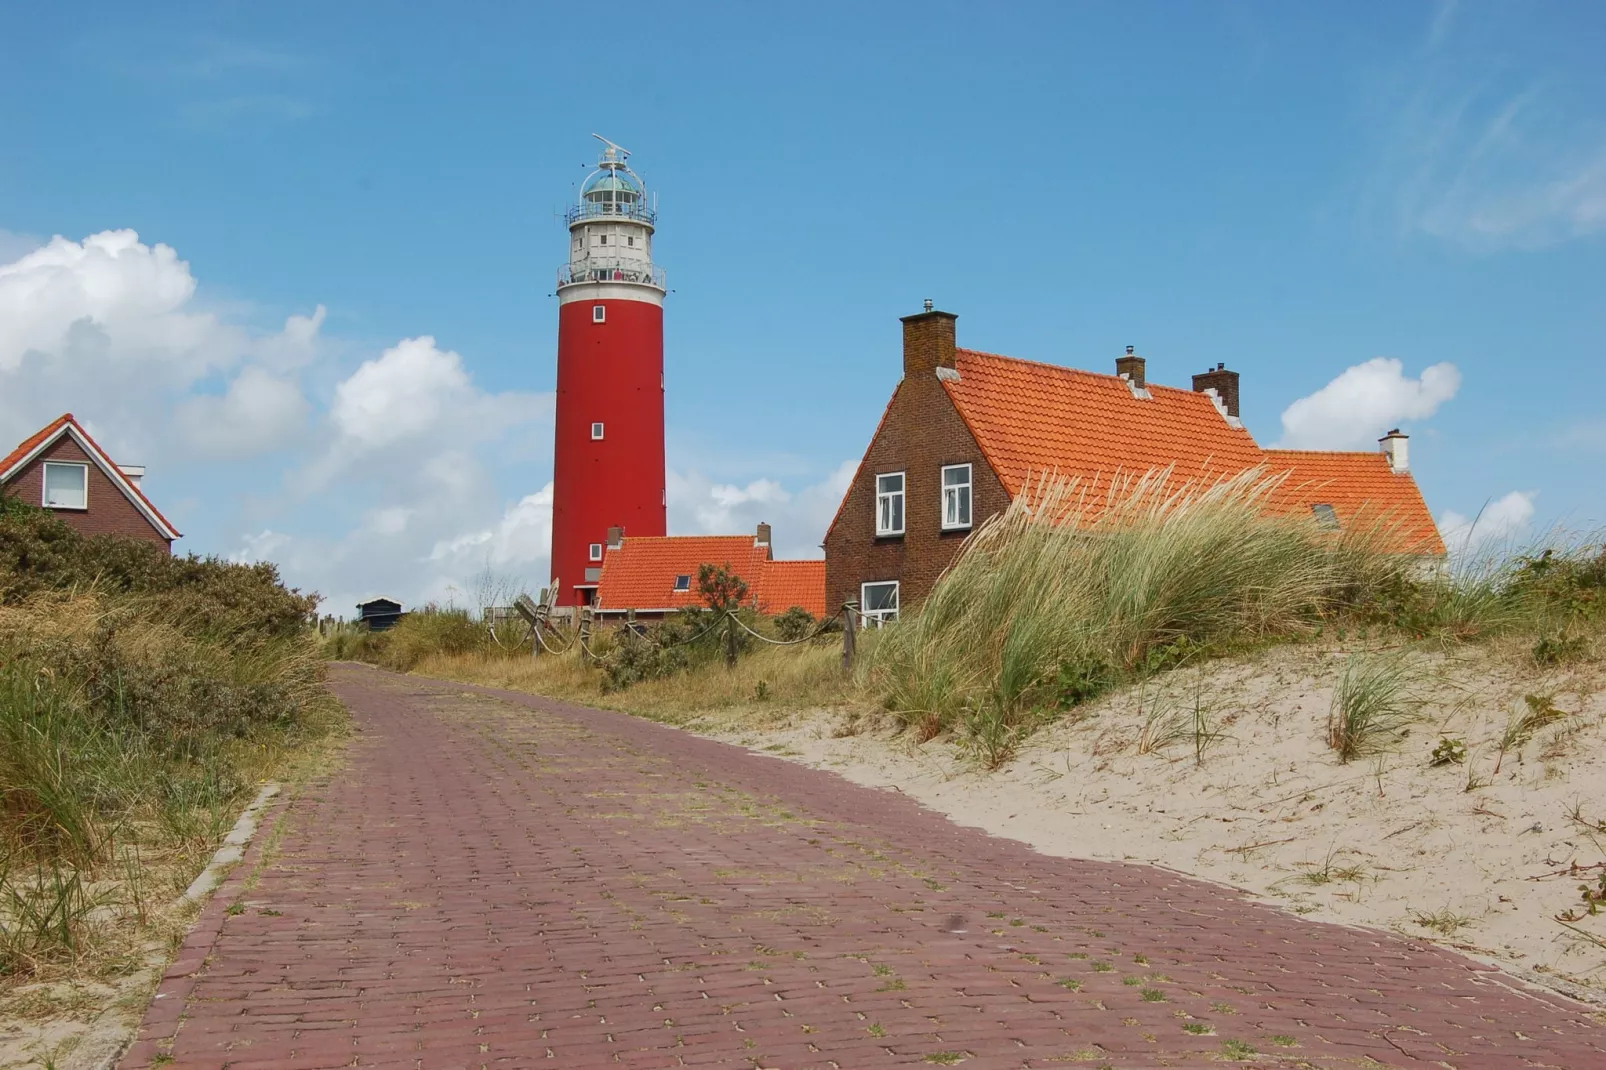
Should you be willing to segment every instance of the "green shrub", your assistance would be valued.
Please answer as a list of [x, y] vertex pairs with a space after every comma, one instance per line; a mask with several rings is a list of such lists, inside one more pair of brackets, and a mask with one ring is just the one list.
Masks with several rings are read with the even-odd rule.
[[817, 622], [813, 615], [800, 606], [793, 606], [774, 618], [773, 623], [777, 637], [784, 641], [795, 641], [803, 638], [815, 630]]

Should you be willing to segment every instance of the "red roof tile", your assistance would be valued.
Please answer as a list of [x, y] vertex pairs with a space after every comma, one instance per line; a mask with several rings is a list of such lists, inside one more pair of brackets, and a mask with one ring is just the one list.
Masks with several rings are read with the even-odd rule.
[[59, 417], [24, 441], [0, 462], [0, 483], [13, 476], [13, 470], [35, 451], [64, 434], [76, 434], [89, 453], [103, 462], [100, 467], [106, 474], [137, 506], [142, 505], [158, 522], [158, 528], [164, 528], [175, 539], [182, 536], [178, 531], [143, 493], [141, 489], [123, 475], [120, 469], [69, 412]]
[[[604, 610], [662, 610], [702, 604], [695, 583], [702, 564], [725, 565], [749, 584], [748, 604], [765, 614], [777, 614], [798, 604], [817, 617], [825, 615], [825, 577], [823, 561], [771, 561], [769, 548], [755, 543], [753, 535], [723, 536], [626, 537], [618, 548], [607, 549], [597, 592], [597, 607]], [[687, 577], [688, 590], [675, 591], [677, 577]]]
[[759, 590], [759, 612], [766, 614], [778, 614], [798, 605], [818, 619], [826, 616], [826, 581], [824, 560], [771, 561], [767, 562]]
[[[751, 593], [760, 585], [769, 548], [755, 545], [754, 535], [732, 536], [625, 537], [620, 547], [606, 551], [597, 593], [597, 607], [604, 609], [660, 610], [702, 604], [696, 589], [696, 579], [701, 564], [725, 565], [747, 582]], [[689, 576], [689, 590], [674, 590], [677, 576]]]
[[1288, 473], [1273, 500], [1298, 514], [1309, 514], [1313, 504], [1331, 505], [1342, 529], [1359, 522], [1381, 524], [1404, 553], [1445, 554], [1445, 545], [1414, 479], [1407, 473], [1394, 473], [1381, 451], [1343, 452], [1281, 450], [1264, 450], [1268, 474]]
[[1139, 477], [1150, 471], [1171, 467], [1175, 481], [1227, 477], [1262, 464], [1262, 451], [1244, 428], [1232, 426], [1208, 396], [1188, 390], [1150, 384], [1147, 398], [1136, 397], [1126, 380], [1113, 376], [961, 349], [956, 354], [957, 379], [943, 379], [945, 386], [995, 472], [1011, 494], [1019, 494], [1030, 477], [1053, 473], [1061, 477], [1080, 477], [1085, 492], [1097, 496], [1107, 491], [1113, 479]]

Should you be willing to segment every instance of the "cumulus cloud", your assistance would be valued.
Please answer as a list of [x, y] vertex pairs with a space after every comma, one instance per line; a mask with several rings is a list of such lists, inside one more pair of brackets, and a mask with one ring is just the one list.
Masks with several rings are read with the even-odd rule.
[[759, 522], [771, 523], [777, 556], [792, 558], [821, 558], [820, 544], [856, 469], [857, 460], [846, 460], [822, 480], [793, 492], [774, 480], [763, 478], [740, 485], [713, 482], [695, 471], [683, 473], [671, 471], [668, 476], [669, 523], [671, 534], [737, 534], [753, 531]]
[[455, 562], [460, 565], [483, 563], [495, 567], [543, 565], [541, 569], [524, 569], [541, 573], [541, 579], [546, 579], [544, 563], [548, 561], [552, 528], [553, 484], [549, 481], [542, 489], [525, 497], [507, 509], [499, 520], [491, 526], [436, 542], [427, 558], [432, 562]]
[[253, 365], [244, 369], [238, 374], [221, 397], [201, 396], [182, 402], [177, 409], [177, 420], [190, 444], [209, 455], [230, 458], [252, 456], [281, 447], [306, 426], [309, 406], [298, 384], [290, 379], [276, 377]]
[[1426, 419], [1457, 394], [1462, 378], [1456, 366], [1447, 362], [1431, 365], [1417, 379], [1406, 376], [1402, 362], [1393, 358], [1378, 357], [1349, 368], [1313, 394], [1294, 401], [1282, 414], [1282, 448], [1361, 449], [1374, 447], [1378, 438], [1404, 421]]
[[[275, 402], [281, 419], [290, 405], [284, 389], [264, 394], [262, 380], [247, 377], [230, 385], [246, 392], [216, 399], [209, 413], [204, 401], [183, 421], [153, 421], [150, 414], [182, 402], [200, 384], [230, 375], [243, 364], [279, 371], [307, 363], [314, 354], [325, 310], [290, 317], [281, 332], [261, 331], [202, 306], [191, 266], [166, 244], [146, 245], [133, 230], [112, 230], [75, 241], [59, 236], [8, 259], [0, 257], [0, 438], [18, 439], [54, 416], [69, 410], [107, 430], [111, 449], [134, 447], [144, 454], [191, 446], [169, 433], [198, 430], [213, 417], [239, 412], [242, 405], [258, 418], [268, 414], [262, 406]], [[246, 437], [265, 433], [259, 418], [244, 427]]]
[[1481, 549], [1507, 543], [1520, 537], [1527, 531], [1534, 516], [1536, 491], [1513, 491], [1487, 503], [1476, 516], [1470, 517], [1451, 510], [1445, 511], [1437, 520], [1438, 527], [1447, 547], [1452, 554], [1474, 553]]

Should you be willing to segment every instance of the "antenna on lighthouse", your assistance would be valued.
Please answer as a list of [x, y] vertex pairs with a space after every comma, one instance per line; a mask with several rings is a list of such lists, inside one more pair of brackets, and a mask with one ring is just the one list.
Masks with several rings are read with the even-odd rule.
[[599, 134], [593, 133], [592, 136], [607, 146], [604, 156], [604, 167], [610, 161], [617, 160], [618, 164], [623, 165], [630, 155], [630, 151]]

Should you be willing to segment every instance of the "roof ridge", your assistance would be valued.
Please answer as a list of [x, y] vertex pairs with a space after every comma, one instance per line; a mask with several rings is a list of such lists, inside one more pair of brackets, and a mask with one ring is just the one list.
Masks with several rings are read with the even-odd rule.
[[[1064, 374], [1088, 376], [1101, 379], [1113, 380], [1125, 383], [1129, 381], [1117, 373], [1101, 372], [1090, 369], [1024, 358], [961, 347], [956, 347], [956, 353], [993, 359], [1047, 369]], [[1143, 384], [1145, 389], [1166, 391], [1184, 395], [1206, 397], [1203, 393], [1189, 388], [1148, 381]]]

